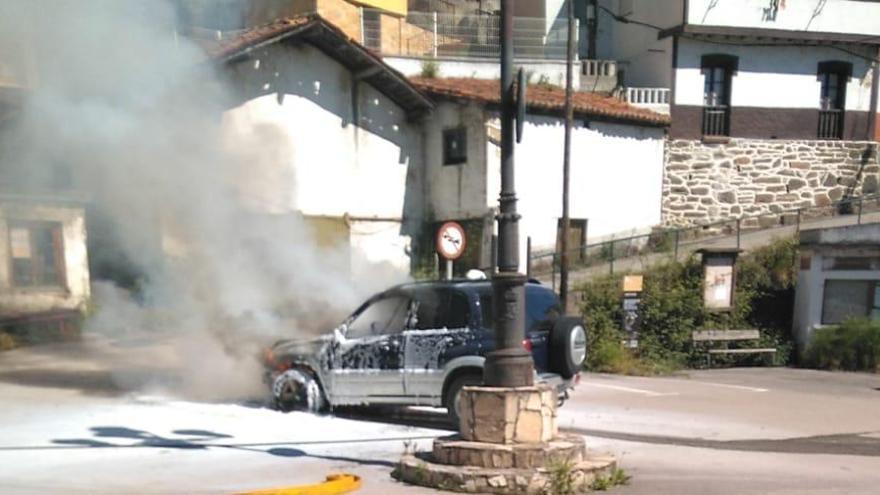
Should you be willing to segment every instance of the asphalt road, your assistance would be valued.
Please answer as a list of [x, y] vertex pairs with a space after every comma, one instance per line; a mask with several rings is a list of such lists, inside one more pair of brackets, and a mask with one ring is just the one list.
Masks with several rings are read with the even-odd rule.
[[[321, 418], [300, 414], [287, 415], [241, 403], [197, 402], [134, 389], [131, 380], [119, 381], [107, 364], [125, 365], [115, 358], [103, 362], [93, 353], [38, 349], [0, 354], [0, 493], [230, 493], [241, 490], [317, 481], [330, 472], [349, 471], [365, 478], [363, 493], [433, 493], [398, 484], [388, 477], [394, 462], [407, 445], [428, 449], [432, 437], [449, 433], [438, 411], [417, 410], [399, 414], [353, 411]], [[785, 369], [748, 369], [695, 371], [675, 377], [651, 378], [587, 375], [559, 414], [560, 428], [585, 434], [590, 450], [616, 453], [632, 482], [614, 491], [621, 494], [814, 494], [875, 494], [880, 492], [880, 376]]]

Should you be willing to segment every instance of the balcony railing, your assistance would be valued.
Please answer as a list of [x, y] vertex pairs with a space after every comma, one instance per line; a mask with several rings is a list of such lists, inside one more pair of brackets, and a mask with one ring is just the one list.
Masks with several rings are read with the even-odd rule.
[[[495, 15], [464, 15], [421, 12], [411, 12], [404, 18], [395, 18], [370, 9], [363, 9], [362, 44], [386, 56], [451, 57], [496, 58], [500, 56], [500, 18]], [[565, 19], [549, 22], [542, 18], [515, 18], [513, 27], [514, 43], [514, 57], [521, 58], [565, 60], [566, 55], [567, 23]]]
[[725, 106], [707, 106], [703, 108], [703, 124], [702, 128], [704, 136], [729, 136], [729, 107]]
[[622, 99], [628, 103], [634, 106], [645, 108], [662, 113], [669, 114], [670, 89], [666, 88], [649, 88], [627, 87], [621, 95]]
[[820, 110], [819, 115], [818, 138], [823, 139], [836, 140], [842, 137], [843, 118], [844, 114], [843, 110], [837, 109], [829, 109], [827, 110]]

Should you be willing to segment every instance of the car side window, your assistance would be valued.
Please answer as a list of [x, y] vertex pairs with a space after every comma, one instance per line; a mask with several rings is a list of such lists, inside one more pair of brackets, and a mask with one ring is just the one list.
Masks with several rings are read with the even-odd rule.
[[416, 304], [416, 318], [412, 328], [419, 330], [465, 328], [470, 322], [470, 306], [467, 296], [459, 292], [445, 289], [419, 291], [415, 296]]
[[535, 330], [541, 327], [556, 320], [561, 315], [561, 308], [558, 299], [554, 293], [550, 291], [540, 290], [527, 292], [526, 303], [526, 328], [529, 330]]
[[393, 334], [402, 332], [406, 326], [409, 307], [409, 298], [399, 295], [382, 298], [375, 301], [358, 314], [349, 324], [346, 337], [350, 339]]

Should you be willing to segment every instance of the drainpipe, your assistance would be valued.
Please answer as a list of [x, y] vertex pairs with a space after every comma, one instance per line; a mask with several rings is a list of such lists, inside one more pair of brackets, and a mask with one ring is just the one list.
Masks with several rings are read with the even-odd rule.
[[877, 128], [878, 122], [878, 93], [880, 93], [880, 47], [876, 51], [876, 56], [873, 64], [871, 97], [869, 111], [868, 134], [867, 141], [880, 141], [880, 136]]

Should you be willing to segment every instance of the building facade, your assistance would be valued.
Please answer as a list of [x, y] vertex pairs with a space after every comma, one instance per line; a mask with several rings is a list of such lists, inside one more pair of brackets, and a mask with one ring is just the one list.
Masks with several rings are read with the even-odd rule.
[[[664, 132], [669, 117], [632, 107], [616, 99], [591, 93], [577, 92], [575, 96], [575, 117], [572, 138], [570, 189], [571, 247], [576, 248], [586, 241], [647, 231], [660, 221]], [[500, 123], [498, 111], [499, 86], [497, 80], [439, 79], [414, 79], [417, 86], [437, 101], [437, 109], [424, 126], [426, 219], [435, 226], [451, 219], [463, 224], [469, 236], [469, 247], [458, 271], [492, 267], [492, 238], [495, 234], [495, 218], [500, 190]], [[556, 88], [532, 86], [528, 88], [529, 106], [522, 142], [516, 145], [516, 188], [520, 215], [520, 250], [521, 270], [525, 273], [528, 240], [534, 253], [556, 251], [561, 222], [564, 127], [564, 91]]]
[[671, 120], [664, 184], [663, 221], [668, 226], [708, 222], [744, 216], [776, 218], [783, 212], [809, 206], [825, 206], [845, 198], [878, 192], [877, 132], [878, 50], [880, 46], [880, 3], [856, 1], [821, 2], [815, 5], [798, 2], [703, 0], [672, 3], [675, 9], [639, 2], [610, 1], [605, 4], [618, 18], [606, 14], [604, 39], [608, 44], [608, 56], [622, 59], [628, 85], [669, 87]]

